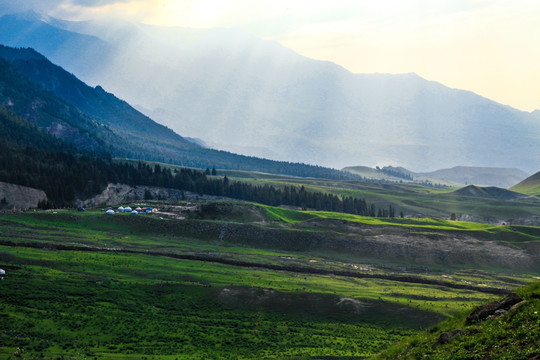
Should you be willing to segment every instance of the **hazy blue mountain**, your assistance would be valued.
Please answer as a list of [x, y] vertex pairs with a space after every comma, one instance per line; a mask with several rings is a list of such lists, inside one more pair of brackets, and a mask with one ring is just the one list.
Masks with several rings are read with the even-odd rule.
[[420, 183], [427, 182], [435, 184], [444, 184], [454, 186], [461, 184], [466, 185], [470, 184], [503, 188], [508, 188], [516, 184], [526, 178], [529, 174], [521, 170], [514, 168], [469, 167], [463, 166], [458, 166], [447, 169], [442, 169], [430, 172], [422, 173], [413, 172], [402, 167], [397, 167], [389, 166], [373, 168], [364, 166], [353, 166], [344, 168], [341, 170], [353, 173], [368, 179], [377, 179], [393, 181], [415, 182]]
[[500, 168], [478, 167], [472, 167], [459, 166], [448, 169], [442, 169], [428, 173], [416, 174], [418, 176], [423, 176], [463, 184], [470, 184], [508, 188], [527, 178], [529, 174], [521, 170], [514, 168]]
[[200, 168], [212, 167], [247, 170], [252, 170], [301, 176], [336, 178], [354, 178], [354, 176], [331, 169], [308, 165], [273, 161], [204, 148], [195, 142], [189, 141], [162, 125], [158, 124], [99, 86], [92, 88], [50, 61], [32, 49], [17, 49], [0, 46], [0, 104], [43, 129], [82, 148], [98, 152], [108, 152], [114, 156], [158, 161]]
[[[333, 63], [312, 60], [301, 56], [273, 42], [261, 40], [236, 30], [197, 31], [179, 28], [168, 28], [125, 23], [69, 22], [34, 17], [32, 21], [11, 16], [0, 18], [0, 42], [10, 40], [12, 45], [29, 46], [33, 38], [31, 29], [48, 26], [66, 36], [90, 38], [97, 42], [79, 42], [49, 37], [40, 40], [45, 55], [56, 54], [58, 48], [75, 55], [58, 58], [58, 63], [70, 71], [86, 76], [90, 84], [98, 84], [132, 103], [147, 109], [146, 113], [184, 136], [198, 138], [223, 149], [242, 149], [249, 154], [340, 167], [361, 163], [369, 165], [386, 164], [422, 171], [459, 165], [491, 167], [517, 167], [531, 172], [535, 171], [540, 159], [540, 120], [538, 115], [519, 111], [466, 91], [451, 89], [441, 84], [426, 80], [414, 74], [353, 74]], [[89, 61], [84, 58], [99, 41], [104, 56]], [[25, 36], [12, 40], [21, 28], [25, 29]]]

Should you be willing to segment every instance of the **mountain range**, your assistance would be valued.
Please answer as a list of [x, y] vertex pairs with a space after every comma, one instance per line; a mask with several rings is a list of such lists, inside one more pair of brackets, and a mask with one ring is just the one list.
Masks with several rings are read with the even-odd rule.
[[353, 178], [349, 175], [337, 170], [303, 164], [273, 161], [229, 153], [205, 148], [185, 139], [170, 129], [155, 122], [112, 94], [108, 93], [100, 86], [92, 88], [32, 49], [18, 49], [0, 46], [0, 104], [42, 129], [87, 151], [98, 153], [107, 153], [115, 157], [157, 161], [200, 168], [213, 167], [232, 169], [252, 170], [300, 176], [335, 178]]
[[395, 167], [389, 166], [373, 168], [362, 166], [354, 166], [341, 169], [368, 179], [398, 182], [429, 183], [434, 184], [456, 186], [474, 184], [474, 185], [493, 186], [503, 188], [508, 188], [519, 183], [530, 175], [526, 172], [513, 168], [470, 167], [460, 166], [423, 173], [419, 173], [411, 171], [402, 167]]
[[113, 24], [95, 21], [69, 22], [27, 13], [0, 17], [0, 42], [10, 46], [32, 47], [91, 85], [100, 85], [134, 105], [154, 119], [182, 135], [201, 139], [211, 147], [275, 159], [311, 163], [339, 168], [356, 163], [402, 166], [420, 172], [456, 165], [517, 168], [533, 173], [540, 158], [540, 112], [523, 112], [463, 90], [452, 89], [414, 74], [354, 74], [335, 64], [306, 58], [274, 42], [262, 40], [233, 29], [197, 30], [117, 22]]

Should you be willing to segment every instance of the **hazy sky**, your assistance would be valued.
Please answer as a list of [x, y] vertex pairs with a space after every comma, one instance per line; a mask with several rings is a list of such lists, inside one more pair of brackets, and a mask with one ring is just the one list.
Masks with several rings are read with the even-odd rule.
[[399, 73], [414, 72], [427, 79], [440, 82], [448, 86], [472, 91], [507, 105], [529, 111], [540, 108], [540, 1], [536, 0], [295, 0], [52, 0], [1, 0], [22, 6], [35, 7], [56, 17], [74, 19], [87, 19], [105, 15], [155, 24], [200, 28], [227, 27], [242, 28], [262, 38], [277, 41], [303, 55], [317, 59], [333, 61], [356, 73]]

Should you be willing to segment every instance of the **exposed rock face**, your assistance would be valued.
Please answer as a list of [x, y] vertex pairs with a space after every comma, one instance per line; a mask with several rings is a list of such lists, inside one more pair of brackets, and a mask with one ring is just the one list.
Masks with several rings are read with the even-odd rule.
[[515, 293], [512, 293], [507, 296], [501, 300], [477, 307], [467, 318], [466, 321], [469, 324], [474, 323], [472, 322], [482, 321], [493, 315], [498, 316], [502, 315], [512, 308], [517, 304], [521, 303], [523, 300], [520, 296]]
[[37, 207], [40, 201], [47, 200], [47, 196], [43, 190], [2, 182], [0, 182], [0, 210], [22, 210]]
[[124, 184], [112, 184], [111, 182], [103, 192], [90, 199], [81, 201], [79, 205], [90, 207], [119, 204], [137, 200], [151, 199], [176, 200], [188, 199], [188, 200], [197, 198], [205, 200], [210, 200], [223, 199], [225, 198], [205, 195], [200, 196], [194, 193], [189, 192], [176, 189], [165, 188], [149, 186], [131, 186]]

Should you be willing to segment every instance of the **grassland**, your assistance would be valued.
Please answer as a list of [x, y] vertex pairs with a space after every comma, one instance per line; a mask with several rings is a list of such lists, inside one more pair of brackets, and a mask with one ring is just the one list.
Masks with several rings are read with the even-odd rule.
[[[396, 261], [361, 262], [345, 250], [328, 251], [320, 248], [293, 250], [280, 243], [263, 244], [258, 240], [249, 241], [242, 237], [247, 228], [247, 238], [261, 236], [268, 230], [273, 237], [283, 233], [328, 235], [319, 225], [327, 221], [342, 220], [347, 227], [356, 223], [375, 229], [393, 228], [437, 232], [456, 231], [489, 235], [498, 231], [512, 232], [512, 228], [424, 219], [372, 219], [339, 214], [296, 211], [244, 203], [216, 203], [227, 210], [206, 214], [202, 205], [199, 211], [183, 213], [178, 219], [122, 214], [107, 216], [100, 210], [81, 212], [69, 211], [20, 213], [0, 215], [0, 265], [7, 273], [0, 286], [0, 359], [30, 358], [193, 359], [314, 358], [360, 358], [373, 355], [399, 340], [496, 296], [483, 290], [487, 288], [512, 288], [535, 280], [528, 270], [494, 270], [472, 266], [468, 268], [402, 268]], [[529, 242], [537, 240], [536, 228], [522, 228], [519, 233]], [[470, 284], [471, 289], [455, 288], [451, 284]], [[198, 256], [200, 260], [181, 256]], [[194, 204], [181, 204], [191, 209]]]
[[358, 181], [332, 181], [321, 179], [299, 178], [282, 176], [266, 175], [261, 173], [239, 172], [225, 172], [219, 171], [218, 175], [226, 174], [234, 180], [257, 184], [270, 184], [277, 187], [291, 185], [304, 186], [307, 191], [322, 192], [342, 196], [348, 196], [365, 199], [368, 203], [373, 204], [378, 208], [387, 208], [391, 204], [396, 210], [396, 214], [402, 213], [407, 217], [425, 217], [450, 218], [451, 214], [455, 214], [459, 217], [473, 219], [478, 222], [502, 223], [515, 222], [540, 224], [539, 220], [534, 217], [540, 217], [540, 209], [538, 200], [533, 198], [510, 201], [493, 198], [477, 198], [453, 194], [455, 187], [437, 188], [416, 184], [399, 183], [391, 184], [382, 184]]
[[540, 173], [537, 173], [524, 180], [518, 184], [514, 185], [510, 190], [511, 190], [525, 194], [535, 196], [537, 197], [540, 196]]
[[[493, 316], [484, 321], [479, 321], [470, 323], [466, 321], [467, 311], [461, 314], [441, 323], [406, 340], [377, 355], [375, 359], [416, 359], [420, 358], [441, 359], [537, 359], [540, 355], [540, 281], [527, 287], [518, 289], [517, 292], [524, 301], [514, 310], [508, 311], [500, 316]], [[448, 340], [441, 341], [446, 335]], [[448, 334], [453, 334], [448, 338]]]
[[[449, 219], [453, 213], [461, 220], [490, 223], [507, 223], [540, 226], [540, 201], [536, 198], [513, 200], [509, 201], [504, 199], [461, 196], [452, 193], [457, 189], [457, 184], [450, 184], [446, 187], [438, 188], [410, 183], [380, 183], [365, 181], [319, 179], [270, 174], [250, 171], [222, 170], [218, 169], [216, 176], [221, 177], [226, 176], [232, 180], [258, 185], [268, 184], [278, 188], [291, 185], [302, 186], [308, 191], [328, 193], [340, 196], [347, 196], [364, 199], [370, 204], [374, 204], [378, 208], [387, 208], [392, 204], [398, 216], [402, 211], [405, 217], [411, 217], [415, 218], [430, 217]], [[161, 163], [160, 166], [174, 170], [180, 167]], [[535, 196], [534, 190], [524, 191], [512, 188], [516, 191]], [[533, 180], [528, 186], [533, 186], [536, 190], [536, 184]], [[118, 159], [118, 161], [135, 162], [132, 160]]]

